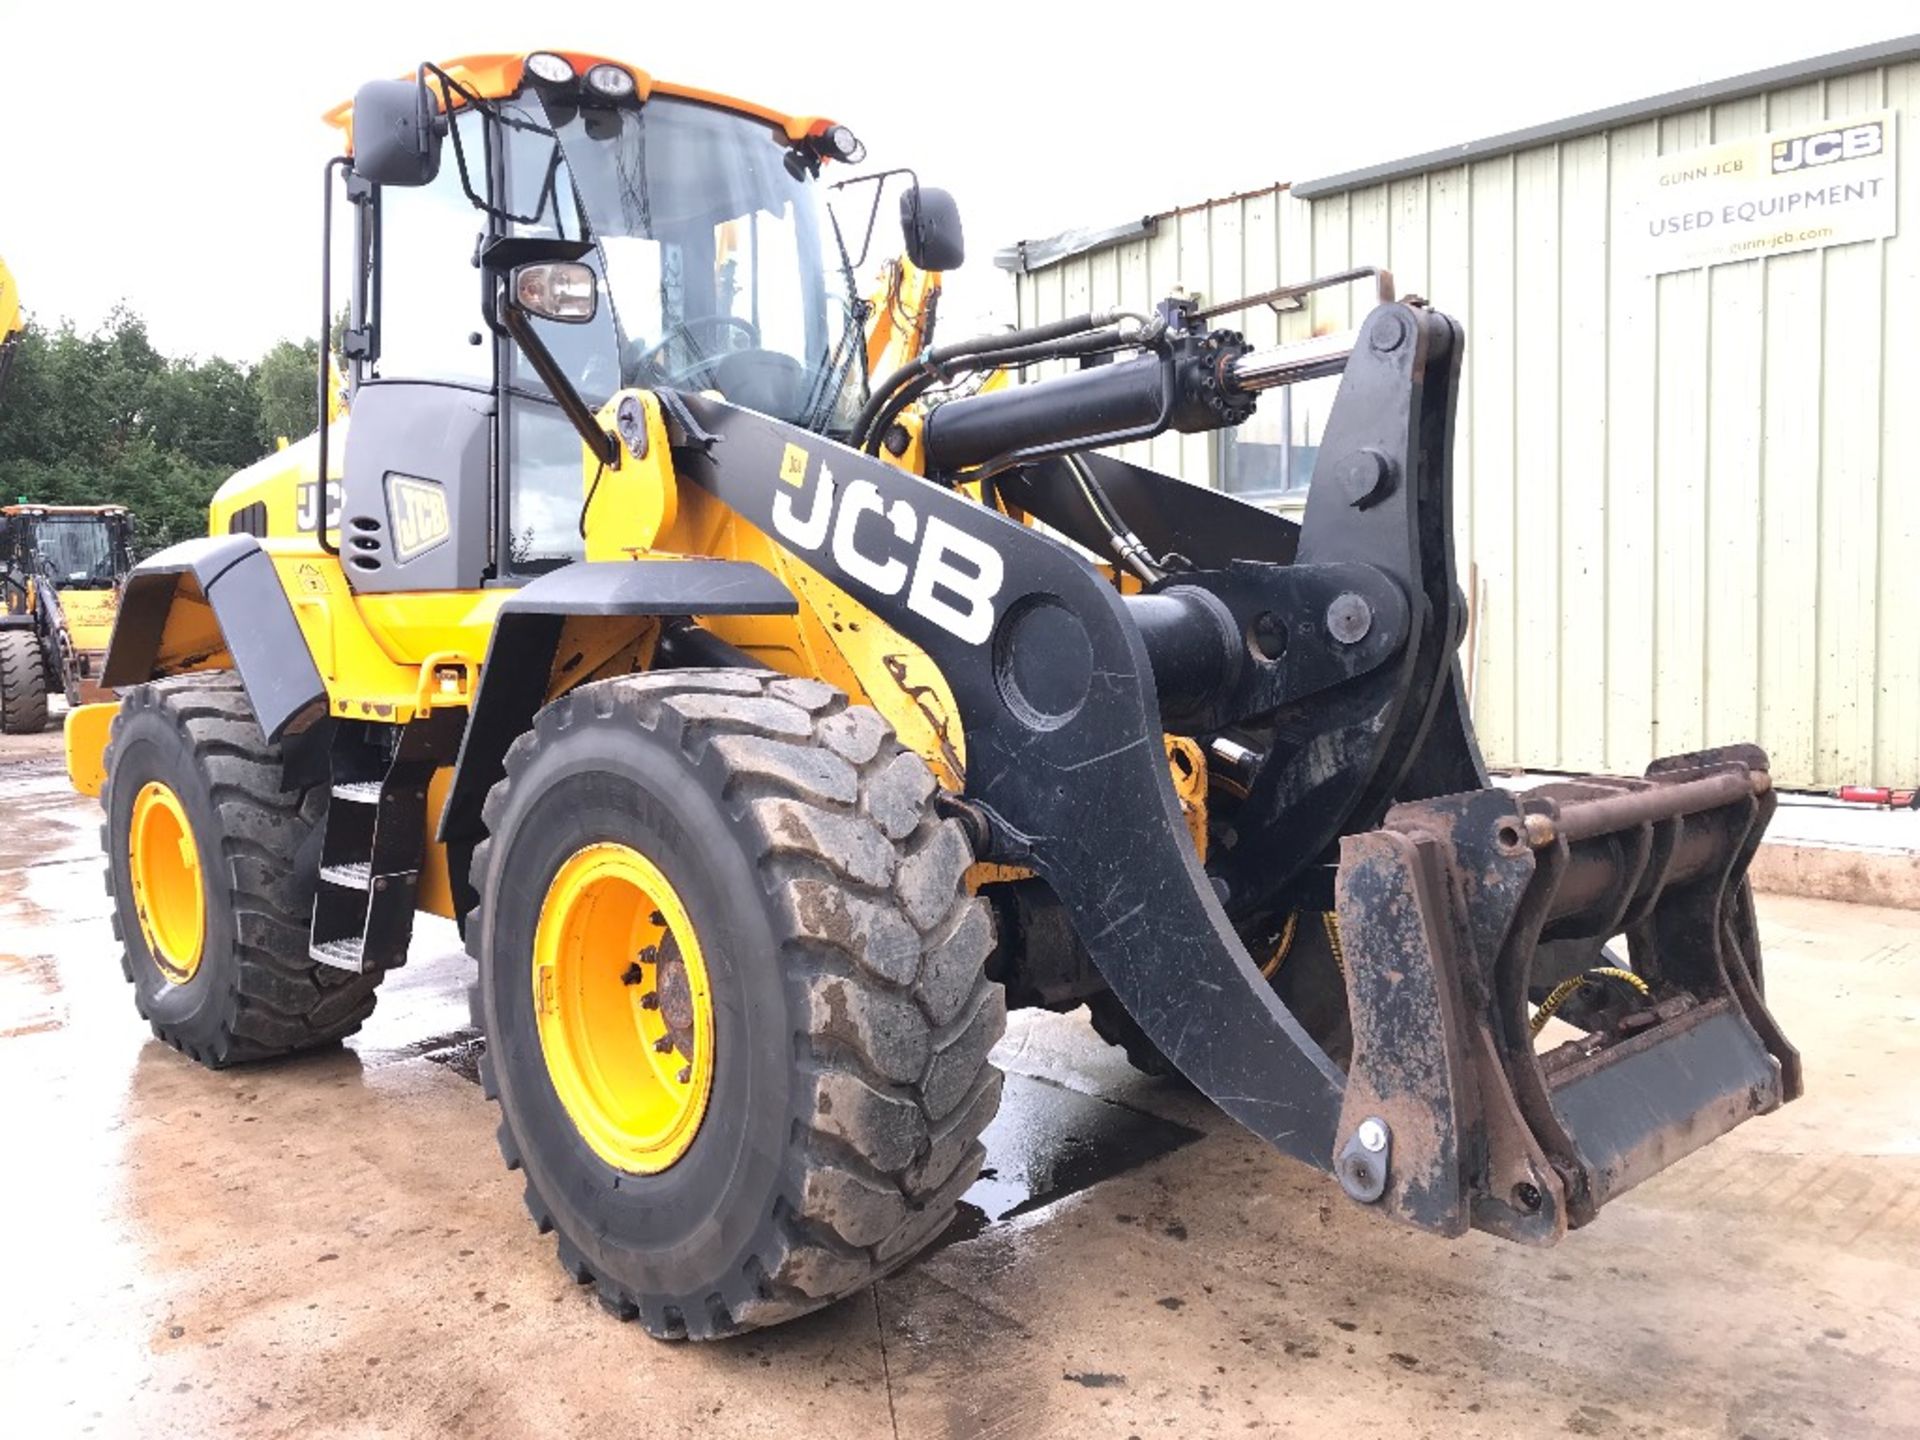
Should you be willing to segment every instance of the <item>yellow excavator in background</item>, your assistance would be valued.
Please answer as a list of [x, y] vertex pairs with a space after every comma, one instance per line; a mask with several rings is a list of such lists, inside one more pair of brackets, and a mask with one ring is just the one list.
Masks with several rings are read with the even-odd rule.
[[111, 698], [99, 681], [123, 590], [131, 566], [132, 518], [125, 506], [66, 506], [23, 503], [0, 507], [0, 733], [37, 733], [49, 723], [48, 695], [63, 693], [70, 708]]
[[[22, 504], [0, 506], [0, 733], [37, 733], [49, 722], [48, 695], [63, 692], [70, 707], [108, 699], [98, 680], [115, 621], [121, 589], [131, 568], [131, 517], [125, 507]], [[0, 259], [0, 400], [4, 393], [24, 327], [17, 282]]]

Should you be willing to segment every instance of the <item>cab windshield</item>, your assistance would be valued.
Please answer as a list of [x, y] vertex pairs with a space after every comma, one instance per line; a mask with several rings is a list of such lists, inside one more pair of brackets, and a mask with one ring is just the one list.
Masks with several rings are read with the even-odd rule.
[[115, 583], [115, 567], [112, 540], [106, 520], [92, 517], [45, 516], [36, 520], [34, 540], [38, 564], [61, 588], [105, 588]]
[[620, 386], [714, 389], [734, 403], [817, 431], [845, 434], [865, 402], [867, 377], [851, 279], [812, 178], [768, 123], [702, 104], [658, 96], [641, 106], [587, 107], [570, 98], [535, 95], [515, 107], [557, 138], [558, 164], [549, 145], [513, 147], [526, 161], [509, 169], [510, 202], [520, 214], [543, 214], [547, 220], [516, 228], [591, 239], [603, 291], [601, 313], [586, 327], [541, 326], [542, 336], [589, 400], [598, 401]]

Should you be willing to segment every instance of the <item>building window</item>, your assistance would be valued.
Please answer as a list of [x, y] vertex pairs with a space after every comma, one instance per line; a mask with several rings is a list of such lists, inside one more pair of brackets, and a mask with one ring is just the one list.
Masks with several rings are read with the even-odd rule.
[[1326, 419], [1340, 384], [1336, 375], [1281, 389], [1262, 396], [1254, 416], [1246, 424], [1220, 431], [1218, 471], [1222, 488], [1233, 495], [1255, 500], [1303, 500], [1310, 481]]

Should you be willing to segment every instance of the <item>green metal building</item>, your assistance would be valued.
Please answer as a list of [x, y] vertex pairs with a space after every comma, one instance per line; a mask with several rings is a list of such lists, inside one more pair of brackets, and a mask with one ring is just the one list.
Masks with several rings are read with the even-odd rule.
[[[1466, 651], [1477, 725], [1491, 764], [1545, 769], [1636, 769], [1654, 755], [1757, 736], [1784, 786], [1915, 785], [1920, 772], [1920, 144], [1898, 132], [1920, 105], [1920, 35], [1744, 76], [1346, 174], [1262, 189], [1002, 250], [996, 261], [1014, 275], [1019, 324], [1186, 291], [1213, 303], [1361, 265], [1389, 268], [1401, 296], [1420, 294], [1467, 325], [1466, 387], [1456, 447], [1461, 574], [1471, 578], [1476, 623]], [[1260, 416], [1231, 436], [1160, 437], [1128, 458], [1290, 509], [1301, 505], [1334, 380], [1263, 396]], [[1360, 285], [1316, 295], [1296, 313], [1248, 312], [1242, 326], [1256, 345], [1352, 326], [1373, 300]]]

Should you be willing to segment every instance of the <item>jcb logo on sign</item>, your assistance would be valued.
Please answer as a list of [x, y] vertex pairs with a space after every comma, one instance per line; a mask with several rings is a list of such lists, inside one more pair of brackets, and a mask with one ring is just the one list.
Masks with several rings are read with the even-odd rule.
[[[787, 542], [806, 552], [826, 552], [845, 576], [890, 597], [907, 591], [907, 608], [967, 643], [984, 644], [991, 636], [996, 618], [994, 602], [1004, 582], [1005, 560], [993, 546], [934, 514], [923, 517], [904, 497], [887, 502], [871, 480], [855, 479], [841, 489], [824, 461], [810, 495], [799, 498], [784, 486], [773, 495], [772, 526]], [[787, 485], [803, 485], [809, 456], [799, 446], [788, 444], [778, 474]]]
[[402, 562], [408, 561], [442, 544], [450, 535], [450, 517], [443, 487], [437, 482], [390, 472], [386, 483], [393, 554]]
[[1772, 172], [1778, 174], [1850, 160], [1862, 159], [1881, 154], [1884, 148], [1883, 123], [1876, 121], [1775, 142], [1771, 146]]

